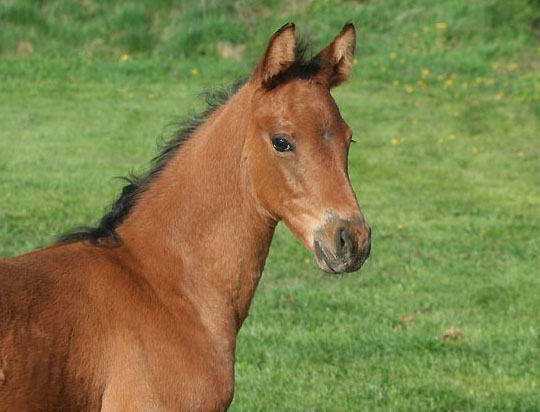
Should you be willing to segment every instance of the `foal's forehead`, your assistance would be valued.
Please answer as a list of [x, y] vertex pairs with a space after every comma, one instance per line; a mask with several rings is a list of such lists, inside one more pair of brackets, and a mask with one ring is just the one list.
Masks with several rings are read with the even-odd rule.
[[309, 79], [296, 79], [279, 86], [267, 93], [260, 102], [264, 112], [268, 115], [292, 122], [307, 120], [319, 124], [323, 124], [342, 123], [343, 121], [338, 108], [327, 87]]

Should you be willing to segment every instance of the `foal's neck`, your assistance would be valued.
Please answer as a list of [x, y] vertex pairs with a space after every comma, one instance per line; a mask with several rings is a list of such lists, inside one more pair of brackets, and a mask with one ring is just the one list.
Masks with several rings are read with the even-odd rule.
[[173, 290], [182, 296], [190, 298], [212, 328], [222, 325], [235, 335], [247, 315], [250, 303], [261, 275], [276, 223], [259, 211], [243, 166], [245, 137], [248, 127], [250, 94], [248, 87], [243, 87], [223, 107], [214, 112], [176, 154], [140, 198], [135, 208], [118, 231], [123, 238], [125, 247], [139, 260], [146, 279], [156, 289]]

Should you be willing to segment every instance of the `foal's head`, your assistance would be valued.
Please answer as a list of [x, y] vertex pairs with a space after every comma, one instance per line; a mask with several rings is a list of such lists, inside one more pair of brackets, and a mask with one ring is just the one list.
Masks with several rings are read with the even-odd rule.
[[249, 175], [255, 196], [266, 212], [276, 220], [282, 220], [307, 248], [314, 251], [319, 266], [325, 271], [338, 273], [358, 270], [370, 254], [370, 229], [362, 215], [348, 177], [347, 160], [352, 131], [341, 116], [338, 108], [330, 93], [330, 89], [347, 80], [351, 70], [355, 45], [355, 30], [353, 24], [347, 24], [328, 46], [307, 63], [299, 61], [295, 40], [294, 25], [288, 23], [272, 36], [264, 54], [252, 74], [248, 87], [252, 88], [252, 114], [245, 148]]

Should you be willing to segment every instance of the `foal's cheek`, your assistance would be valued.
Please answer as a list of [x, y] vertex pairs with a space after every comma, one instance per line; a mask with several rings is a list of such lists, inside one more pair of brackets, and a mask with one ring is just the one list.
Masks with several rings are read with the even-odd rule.
[[247, 165], [249, 178], [254, 195], [263, 208], [276, 217], [281, 218], [279, 205], [282, 201], [282, 196], [280, 192], [281, 180], [279, 172], [276, 167], [275, 159], [272, 158], [273, 153], [268, 153], [269, 150], [262, 145], [260, 141], [257, 146], [253, 147], [248, 157]]

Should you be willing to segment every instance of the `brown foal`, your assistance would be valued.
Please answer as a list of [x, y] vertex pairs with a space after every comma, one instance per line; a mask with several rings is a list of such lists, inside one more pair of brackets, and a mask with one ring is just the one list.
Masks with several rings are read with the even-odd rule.
[[356, 33], [352, 24], [347, 24], [328, 46], [308, 62], [300, 59], [292, 23], [275, 32], [248, 82], [189, 133], [189, 138], [179, 139], [161, 154], [153, 171], [140, 180], [131, 182], [98, 227], [70, 235], [51, 247], [0, 261], [0, 411], [102, 410], [107, 411], [210, 411], [227, 409], [233, 397], [235, 342], [260, 278], [277, 221], [282, 220], [308, 249], [312, 250], [321, 269], [334, 273], [357, 271], [370, 254], [370, 230], [362, 216], [348, 178], [347, 157], [352, 135], [328, 90], [348, 79], [353, 60]]

